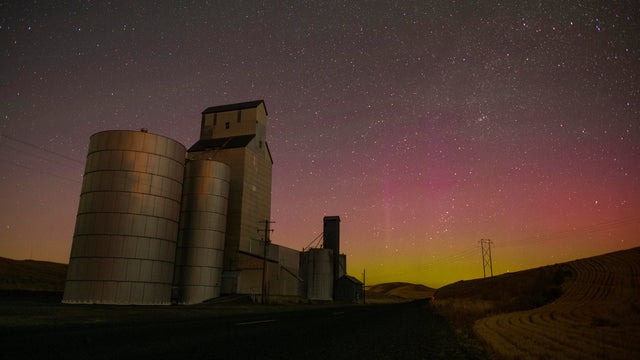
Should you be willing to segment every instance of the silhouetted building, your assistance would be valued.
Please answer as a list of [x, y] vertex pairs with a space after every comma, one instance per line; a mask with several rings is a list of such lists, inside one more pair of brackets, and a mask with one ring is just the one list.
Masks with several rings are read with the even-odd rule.
[[332, 261], [333, 265], [333, 272], [334, 280], [339, 279], [340, 269], [340, 220], [339, 216], [325, 216], [323, 219], [323, 247], [326, 249], [331, 249], [333, 252], [333, 257]]
[[350, 303], [354, 302], [358, 302], [362, 300], [364, 296], [364, 284], [357, 279], [348, 275], [346, 275], [341, 277], [335, 281], [334, 290], [334, 300], [338, 302], [346, 302]]

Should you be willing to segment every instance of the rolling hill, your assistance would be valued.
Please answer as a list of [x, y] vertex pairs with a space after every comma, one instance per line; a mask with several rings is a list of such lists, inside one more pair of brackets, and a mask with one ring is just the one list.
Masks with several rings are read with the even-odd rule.
[[434, 294], [435, 290], [424, 285], [400, 282], [390, 282], [371, 286], [366, 289], [366, 297], [367, 303], [401, 302], [427, 298], [431, 298]]
[[0, 290], [17, 290], [40, 291], [63, 291], [68, 265], [64, 264], [43, 261], [25, 260], [16, 260], [0, 257]]

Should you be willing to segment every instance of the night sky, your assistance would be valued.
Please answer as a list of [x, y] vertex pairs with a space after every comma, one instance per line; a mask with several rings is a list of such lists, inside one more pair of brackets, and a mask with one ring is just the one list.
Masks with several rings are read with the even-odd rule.
[[131, 2], [127, 1], [13, 1], [0, 3], [0, 257], [68, 262], [89, 136], [99, 130], [148, 128], [150, 132], [170, 137], [189, 147], [199, 139], [200, 113], [209, 106], [264, 99], [269, 113], [267, 138], [274, 161], [272, 198], [273, 242], [300, 250], [321, 233], [323, 215], [341, 216], [341, 250], [348, 255], [348, 273], [359, 278], [366, 267], [367, 283], [406, 281], [437, 287], [459, 280], [483, 277], [480, 238], [491, 238], [494, 274], [520, 270], [640, 246], [640, 5], [635, 1], [184, 1]]

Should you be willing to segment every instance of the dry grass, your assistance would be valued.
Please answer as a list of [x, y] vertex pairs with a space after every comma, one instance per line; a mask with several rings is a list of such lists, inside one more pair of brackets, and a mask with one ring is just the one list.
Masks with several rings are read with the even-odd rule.
[[469, 331], [475, 320], [485, 317], [491, 314], [497, 313], [499, 307], [496, 301], [478, 299], [472, 301], [465, 299], [453, 299], [439, 299], [433, 302], [433, 305], [441, 315], [445, 316], [452, 324], [461, 329]]
[[474, 322], [481, 318], [502, 313], [531, 309], [541, 306], [554, 300], [561, 295], [561, 285], [565, 277], [570, 276], [570, 270], [564, 265], [555, 265], [512, 273], [505, 274], [491, 278], [461, 281], [446, 286], [436, 291], [433, 304], [440, 313], [446, 317], [456, 326], [470, 332]]

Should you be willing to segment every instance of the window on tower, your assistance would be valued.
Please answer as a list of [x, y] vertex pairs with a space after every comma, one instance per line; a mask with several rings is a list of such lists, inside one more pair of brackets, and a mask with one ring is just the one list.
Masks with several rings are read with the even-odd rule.
[[229, 129], [230, 128], [230, 124], [231, 123], [227, 122], [225, 124], [225, 129]]

